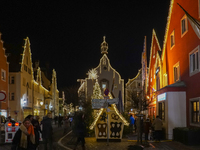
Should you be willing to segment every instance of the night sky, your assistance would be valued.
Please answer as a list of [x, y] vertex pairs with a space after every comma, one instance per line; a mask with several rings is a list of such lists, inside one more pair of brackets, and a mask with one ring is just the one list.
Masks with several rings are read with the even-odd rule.
[[20, 53], [24, 42], [23, 38], [29, 37], [31, 45], [32, 61], [40, 60], [41, 68], [47, 61], [50, 65], [50, 69], [54, 68], [57, 73], [58, 90], [60, 88], [72, 86], [77, 84], [77, 79], [83, 79], [87, 77], [86, 73], [91, 69], [97, 67], [102, 56], [100, 49], [100, 44], [102, 43], [104, 34], [109, 47], [108, 52], [108, 57], [110, 60], [111, 66], [119, 72], [126, 83], [129, 78], [134, 78], [141, 67], [141, 54], [143, 50], [144, 36], [147, 36], [147, 47], [148, 59], [149, 57], [152, 32], [153, 27], [157, 33], [157, 35], [162, 48], [167, 20], [170, 0], [137, 0], [118, 2], [92, 0], [94, 1], [81, 0], [77, 1], [73, 0], [58, 1], [24, 1], [22, 4], [22, 1], [9, 2], [5, 1], [1, 1], [0, 10], [0, 31], [2, 34], [2, 38], [7, 53]]

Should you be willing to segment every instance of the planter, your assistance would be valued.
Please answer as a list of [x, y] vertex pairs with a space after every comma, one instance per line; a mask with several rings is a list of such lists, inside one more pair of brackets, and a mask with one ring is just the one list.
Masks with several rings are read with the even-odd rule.
[[200, 130], [198, 129], [182, 128], [176, 128], [174, 129], [173, 130], [173, 140], [180, 142], [186, 145], [200, 145]]

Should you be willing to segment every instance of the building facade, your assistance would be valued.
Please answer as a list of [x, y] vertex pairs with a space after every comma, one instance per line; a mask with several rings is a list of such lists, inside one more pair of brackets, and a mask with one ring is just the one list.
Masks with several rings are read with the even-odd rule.
[[37, 67], [34, 72], [34, 70], [32, 64], [32, 57], [29, 38], [28, 37], [25, 39], [25, 43], [23, 47], [23, 51], [21, 55], [19, 56], [14, 56], [14, 55], [10, 57], [10, 69], [9, 76], [10, 82], [9, 86], [10, 98], [9, 102], [10, 110], [10, 114], [15, 120], [19, 121], [23, 121], [23, 119], [27, 116], [31, 114], [33, 115], [37, 115], [41, 118], [51, 111], [53, 115], [57, 113], [58, 113], [58, 99], [59, 99], [58, 95], [59, 91], [57, 90], [56, 79], [56, 74], [55, 70], [53, 70], [52, 75], [52, 81], [48, 83], [50, 83], [49, 88], [45, 88], [43, 85], [43, 81], [47, 81], [42, 79], [42, 74], [40, 68], [41, 67]]
[[104, 95], [104, 90], [107, 88], [110, 92], [113, 98], [118, 98], [119, 96], [119, 92], [121, 92], [122, 98], [122, 103], [124, 106], [124, 79], [122, 79], [119, 73], [110, 65], [110, 61], [107, 55], [108, 53], [108, 45], [106, 41], [105, 40], [105, 36], [101, 45], [101, 53], [103, 56], [101, 57], [99, 65], [95, 68], [89, 71], [88, 74], [88, 78], [82, 79], [78, 79], [78, 82], [80, 82], [80, 87], [78, 90], [79, 97], [83, 97], [87, 100], [91, 100], [91, 97], [93, 93], [93, 86], [94, 86], [96, 81], [99, 83], [101, 91], [101, 94]]
[[[155, 57], [155, 62], [152, 61], [152, 45], [151, 48], [150, 60], [149, 83], [149, 91], [150, 103], [154, 98], [153, 102], [155, 103], [156, 111], [156, 115], [159, 115], [163, 122], [167, 139], [172, 139], [173, 133], [173, 129], [176, 127], [187, 127], [191, 126], [200, 127], [200, 118], [199, 107], [200, 95], [199, 91], [200, 85], [198, 78], [200, 77], [200, 67], [199, 69], [200, 62], [199, 47], [200, 43], [199, 41], [200, 35], [199, 26], [198, 22], [200, 21], [200, 0], [195, 0], [191, 2], [182, 0], [171, 0], [169, 8], [169, 12], [168, 17], [161, 56], [157, 54], [160, 57]], [[155, 93], [151, 92], [151, 87], [155, 88]], [[183, 11], [186, 10], [187, 12]], [[153, 42], [153, 36], [152, 39]]]
[[125, 95], [125, 108], [126, 112], [130, 112], [135, 114], [136, 113], [134, 108], [133, 107], [134, 103], [133, 105], [133, 101], [131, 97], [132, 97], [132, 94], [136, 93], [140, 93], [142, 90], [142, 70], [141, 68], [138, 72], [138, 73], [133, 79], [129, 79], [127, 83], [126, 82], [125, 92], [126, 90]]
[[9, 81], [8, 75], [9, 77], [9, 63], [8, 63], [6, 54], [5, 50], [3, 46], [3, 41], [1, 39], [1, 32], [0, 34], [0, 69], [1, 73], [0, 86], [0, 91], [4, 92], [6, 95], [6, 99], [4, 101], [0, 101], [1, 104], [0, 105], [1, 106], [0, 109], [1, 115], [5, 117], [9, 116], [10, 111], [9, 106], [9, 89], [8, 85]]

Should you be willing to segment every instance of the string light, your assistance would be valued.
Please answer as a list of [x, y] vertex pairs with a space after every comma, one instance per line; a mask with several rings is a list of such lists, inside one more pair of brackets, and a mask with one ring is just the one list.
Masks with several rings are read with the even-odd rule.
[[100, 111], [97, 116], [95, 120], [91, 125], [89, 128], [91, 129], [89, 130], [92, 130], [96, 124], [96, 123], [98, 120], [104, 109], [102, 108], [101, 107]]
[[174, 0], [171, 0], [170, 7], [169, 8], [169, 12], [167, 20], [167, 25], [166, 26], [164, 39], [163, 44], [163, 48], [162, 59], [163, 61], [164, 57], [166, 47], [166, 43], [168, 35], [169, 28], [171, 17], [172, 10], [174, 2]]
[[[114, 110], [116, 113], [124, 123], [124, 125], [129, 126], [128, 120], [127, 122], [126, 119], [119, 113], [118, 109], [117, 109], [115, 104], [110, 105], [114, 108]], [[101, 108], [100, 111], [97, 116], [95, 120], [89, 128], [92, 130], [96, 124], [98, 120], [104, 109], [105, 108]]]

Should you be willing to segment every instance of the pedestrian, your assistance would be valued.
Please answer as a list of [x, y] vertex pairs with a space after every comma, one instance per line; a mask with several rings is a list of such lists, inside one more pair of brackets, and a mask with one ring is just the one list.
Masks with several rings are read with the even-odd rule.
[[58, 121], [58, 127], [61, 127], [62, 125], [62, 118], [59, 114]]
[[160, 116], [156, 116], [156, 119], [154, 120], [152, 125], [153, 125], [155, 131], [155, 135], [156, 141], [160, 141], [161, 140], [162, 126], [163, 125], [162, 120], [158, 117]]
[[144, 131], [143, 129], [145, 136], [145, 143], [148, 144], [148, 140], [150, 140], [148, 138], [149, 132], [151, 125], [150, 120], [148, 117], [144, 123]]
[[32, 126], [31, 127], [31, 123], [30, 119], [26, 118], [25, 118], [23, 122], [20, 126], [16, 133], [15, 133], [12, 143], [11, 150], [34, 150], [35, 139], [34, 130]]
[[45, 150], [47, 150], [48, 145], [49, 146], [49, 150], [53, 150], [52, 149], [53, 144], [52, 146], [53, 141], [52, 136], [53, 132], [52, 121], [52, 114], [50, 112], [46, 115], [48, 116], [45, 116], [41, 122], [42, 126], [43, 126], [42, 135], [42, 136], [44, 143]]
[[130, 113], [130, 125], [129, 123], [130, 127], [130, 133], [132, 134], [134, 130], [135, 120], [132, 113], [131, 115]]
[[40, 134], [42, 133], [40, 126], [39, 120], [39, 116], [36, 116], [36, 119], [33, 119], [32, 122], [31, 122], [34, 128], [35, 138], [35, 148], [36, 150], [39, 145]]
[[55, 125], [57, 124], [58, 117], [56, 116], [54, 117]]
[[70, 121], [68, 116], [66, 116], [63, 121], [64, 122], [63, 127], [64, 125], [64, 134], [66, 134], [69, 129], [70, 125]]
[[77, 137], [77, 141], [75, 145], [74, 150], [76, 150], [76, 148], [80, 141], [82, 145], [82, 150], [85, 150], [85, 141], [86, 127], [84, 120], [85, 117], [84, 114], [80, 113], [82, 114], [80, 114], [77, 116], [78, 118], [76, 123], [75, 124], [76, 128], [75, 126], [75, 132]]

